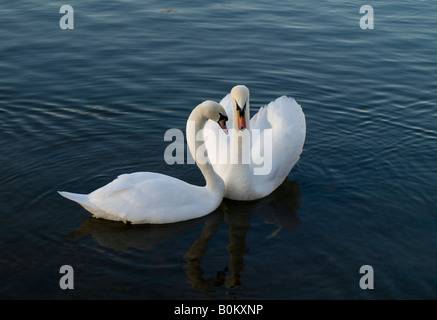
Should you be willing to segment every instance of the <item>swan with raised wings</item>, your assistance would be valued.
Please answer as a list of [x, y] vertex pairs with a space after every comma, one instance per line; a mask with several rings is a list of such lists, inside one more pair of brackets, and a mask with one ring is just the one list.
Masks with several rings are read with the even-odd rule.
[[[214, 127], [213, 122], [208, 121], [205, 128], [214, 134], [205, 143], [209, 157], [212, 161], [213, 167], [225, 183], [225, 192], [224, 197], [235, 200], [253, 200], [265, 197], [275, 190], [286, 178], [299, 159], [302, 152], [306, 134], [306, 125], [305, 116], [300, 105], [292, 98], [286, 96], [282, 96], [264, 106], [250, 119], [250, 112], [249, 89], [243, 85], [237, 85], [220, 102], [227, 112], [232, 128], [227, 136], [223, 135]], [[264, 173], [255, 174], [263, 161], [270, 166]], [[249, 139], [244, 139], [243, 133], [249, 133]], [[249, 156], [248, 161], [244, 162], [245, 156]], [[194, 147], [189, 145], [191, 153]], [[267, 130], [271, 130], [267, 136]], [[257, 135], [252, 133], [258, 131]]]

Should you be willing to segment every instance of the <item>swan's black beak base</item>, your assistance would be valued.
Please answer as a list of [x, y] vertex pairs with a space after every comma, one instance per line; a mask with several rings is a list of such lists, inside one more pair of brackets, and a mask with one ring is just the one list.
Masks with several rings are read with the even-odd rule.
[[220, 117], [218, 121], [217, 122], [221, 128], [225, 133], [226, 135], [228, 134], [228, 130], [226, 124], [227, 120], [228, 122], [228, 118], [227, 116], [220, 113], [219, 112], [220, 116]]

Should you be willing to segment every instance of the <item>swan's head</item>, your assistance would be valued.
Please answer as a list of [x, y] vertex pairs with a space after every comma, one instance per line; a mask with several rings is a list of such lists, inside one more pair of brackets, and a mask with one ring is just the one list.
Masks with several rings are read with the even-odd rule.
[[250, 119], [249, 96], [249, 90], [246, 86], [242, 85], [236, 85], [231, 91], [231, 98], [233, 109], [233, 116], [234, 122], [233, 127], [238, 130], [242, 130], [246, 129], [249, 123]]
[[213, 121], [218, 123], [218, 124], [225, 133], [228, 134], [228, 130], [226, 124], [227, 120], [228, 122], [228, 117], [225, 110], [224, 109], [220, 104], [214, 101], [206, 100], [208, 101], [203, 102], [202, 105], [204, 110], [203, 115], [207, 118]]

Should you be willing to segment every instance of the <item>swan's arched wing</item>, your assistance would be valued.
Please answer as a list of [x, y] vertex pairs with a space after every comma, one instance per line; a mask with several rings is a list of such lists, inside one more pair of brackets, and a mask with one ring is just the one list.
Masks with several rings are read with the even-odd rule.
[[[252, 164], [255, 168], [264, 166], [265, 172], [268, 172], [269, 160], [271, 160], [271, 172], [267, 174], [256, 175], [255, 179], [264, 184], [270, 184], [275, 188], [282, 183], [298, 160], [303, 149], [306, 132], [305, 116], [300, 105], [292, 98], [281, 96], [260, 109], [251, 120], [250, 124], [252, 132], [257, 129], [261, 134], [257, 136], [252, 133]], [[271, 139], [266, 133], [266, 129], [271, 129]], [[262, 150], [257, 150], [259, 145]], [[271, 149], [267, 147], [268, 143], [271, 147]]]
[[266, 129], [270, 129], [271, 125], [268, 119], [268, 110], [267, 106], [262, 106], [259, 110], [250, 120], [250, 128], [253, 129], [259, 129], [261, 130]]
[[161, 174], [150, 172], [137, 172], [135, 173], [127, 174], [123, 174], [119, 176], [111, 182], [104, 186], [94, 191], [89, 195], [91, 200], [97, 201], [102, 199], [107, 198], [116, 193], [132, 187], [144, 181], [156, 179], [160, 178]]

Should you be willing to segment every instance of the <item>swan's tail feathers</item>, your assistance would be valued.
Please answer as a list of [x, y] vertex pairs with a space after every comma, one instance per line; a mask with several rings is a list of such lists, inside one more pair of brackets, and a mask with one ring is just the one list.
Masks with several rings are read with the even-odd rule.
[[87, 205], [93, 205], [89, 202], [88, 195], [82, 194], [77, 194], [68, 192], [58, 191], [59, 194], [64, 197], [68, 199], [76, 202], [80, 204]]
[[102, 215], [102, 211], [100, 209], [90, 202], [89, 197], [87, 194], [77, 194], [68, 192], [58, 191], [59, 194], [64, 197], [68, 199], [76, 202], [79, 204], [94, 215], [96, 216], [100, 216]]

